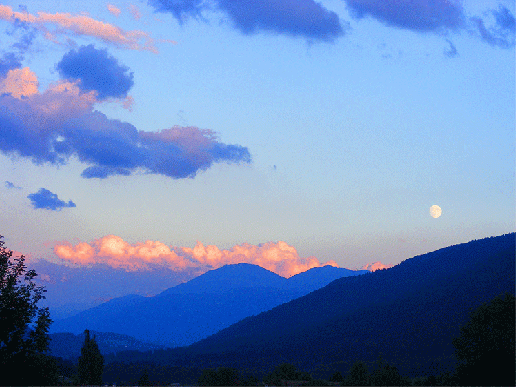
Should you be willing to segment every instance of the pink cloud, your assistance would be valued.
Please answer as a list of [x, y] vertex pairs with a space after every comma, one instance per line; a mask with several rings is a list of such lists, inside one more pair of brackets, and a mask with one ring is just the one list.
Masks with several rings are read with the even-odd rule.
[[132, 96], [128, 95], [122, 102], [122, 107], [127, 110], [132, 112], [133, 107], [134, 103], [134, 99]]
[[38, 87], [39, 83], [36, 75], [27, 67], [20, 69], [15, 69], [9, 70], [4, 79], [0, 79], [0, 94], [8, 93], [15, 98], [20, 99], [23, 97], [27, 97], [38, 93]]
[[141, 18], [141, 14], [137, 6], [130, 4], [129, 7], [128, 6], [130, 12], [135, 20], [139, 20]]
[[111, 4], [107, 4], [107, 8], [109, 12], [115, 16], [119, 16], [121, 12], [121, 10], [115, 6]]
[[385, 265], [378, 261], [379, 262], [370, 263], [365, 265], [360, 269], [363, 270], [368, 270], [372, 272], [382, 269], [387, 269], [393, 267], [393, 265]]
[[79, 243], [74, 247], [65, 244], [61, 245], [57, 245], [54, 247], [54, 251], [57, 256], [66, 261], [74, 264], [85, 265], [89, 265], [97, 263], [95, 259], [95, 251], [93, 247], [86, 243]]
[[59, 244], [54, 247], [54, 252], [58, 257], [67, 262], [80, 265], [87, 265], [104, 264], [114, 268], [123, 269], [127, 271], [149, 270], [158, 266], [163, 266], [175, 271], [181, 271], [188, 267], [194, 266], [191, 262], [176, 253], [163, 243], [155, 241], [147, 241], [143, 243], [132, 244], [125, 242], [122, 238], [113, 235], [109, 235], [96, 240], [90, 244], [82, 242], [74, 246], [67, 243]]
[[52, 284], [56, 284], [56, 281], [47, 274], [38, 274], [37, 278], [41, 281], [44, 282]]
[[[67, 34], [71, 33], [77, 35], [91, 36], [102, 40], [102, 41], [116, 45], [117, 47], [135, 50], [146, 50], [156, 53], [159, 52], [154, 45], [154, 41], [147, 32], [138, 30], [126, 31], [114, 25], [97, 20], [85, 15], [74, 15], [67, 13], [54, 13], [38, 12], [37, 16], [24, 12], [14, 12], [10, 6], [0, 5], [0, 19], [14, 23], [17, 19], [24, 22], [32, 24], [37, 28], [42, 31], [46, 39], [56, 42], [55, 34]], [[55, 26], [53, 30], [48, 30], [47, 25]]]
[[[84, 91], [80, 89], [78, 81], [72, 82], [63, 80], [51, 85], [45, 92], [39, 93], [37, 89], [37, 76], [26, 68], [9, 71], [4, 78], [0, 78], [0, 127], [0, 152], [31, 158], [34, 163], [64, 164], [74, 155], [81, 162], [89, 165], [83, 172], [82, 176], [86, 178], [106, 178], [113, 175], [129, 176], [138, 168], [144, 168], [151, 173], [161, 174], [174, 178], [193, 178], [198, 172], [206, 170], [216, 163], [224, 162], [229, 163], [251, 162], [251, 155], [246, 147], [221, 143], [217, 139], [216, 133], [208, 129], [175, 126], [158, 132], [139, 131], [131, 124], [108, 118], [102, 113], [94, 109], [94, 105], [99, 102], [97, 90]], [[130, 109], [133, 102], [131, 96], [121, 103], [125, 107]]]
[[287, 278], [315, 267], [327, 265], [338, 267], [337, 262], [331, 261], [323, 264], [315, 257], [301, 258], [295, 248], [282, 241], [253, 245], [246, 243], [239, 245], [227, 250], [222, 250], [213, 245], [204, 246], [200, 241], [194, 248], [182, 247], [170, 247], [158, 241], [149, 241], [130, 244], [118, 236], [108, 235], [89, 244], [84, 242], [73, 246], [68, 243], [56, 244], [54, 248], [55, 254], [64, 261], [81, 265], [105, 264], [114, 268], [119, 268], [128, 271], [148, 270], [159, 267], [163, 267], [175, 271], [182, 271], [186, 269], [197, 268], [201, 273], [210, 269], [214, 269], [228, 264], [249, 263], [257, 265]]
[[0, 79], [0, 94], [10, 94], [1, 98], [2, 105], [6, 108], [23, 123], [25, 127], [30, 128], [32, 133], [43, 135], [54, 128], [58, 127], [71, 118], [81, 116], [93, 110], [93, 105], [97, 102], [95, 92], [81, 92], [77, 84], [66, 81], [60, 81], [51, 85], [41, 94], [38, 90], [38, 80], [36, 75], [27, 67], [22, 69], [10, 70], [4, 79]]

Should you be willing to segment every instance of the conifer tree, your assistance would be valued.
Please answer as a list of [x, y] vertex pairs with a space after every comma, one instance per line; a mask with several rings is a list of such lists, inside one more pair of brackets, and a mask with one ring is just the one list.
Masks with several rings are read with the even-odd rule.
[[81, 356], [79, 357], [78, 370], [79, 382], [83, 385], [102, 385], [102, 377], [104, 364], [104, 360], [96, 342], [95, 337], [91, 338], [89, 330], [85, 330], [85, 341], [81, 350]]
[[499, 296], [481, 305], [471, 313], [470, 320], [460, 329], [460, 336], [454, 339], [455, 354], [458, 360], [457, 376], [461, 384], [504, 385], [514, 385], [515, 379], [515, 329], [516, 324], [515, 320], [516, 300], [514, 294], [506, 293], [503, 297]]

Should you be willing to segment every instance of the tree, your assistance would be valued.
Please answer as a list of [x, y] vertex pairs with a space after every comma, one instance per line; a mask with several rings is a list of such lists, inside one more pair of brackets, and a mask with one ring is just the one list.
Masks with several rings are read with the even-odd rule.
[[489, 385], [515, 385], [515, 298], [513, 294], [506, 293], [503, 298], [499, 296], [488, 302], [481, 305], [471, 313], [470, 320], [460, 329], [460, 336], [454, 339], [455, 355], [458, 360], [457, 371], [458, 380], [460, 384]]
[[339, 371], [337, 371], [331, 376], [330, 381], [336, 383], [340, 383], [344, 382], [344, 379], [342, 375]]
[[392, 386], [401, 386], [408, 385], [408, 381], [403, 378], [399, 373], [397, 367], [386, 364], [381, 368], [376, 370], [371, 376], [371, 385], [376, 386], [385, 386], [383, 385]]
[[381, 354], [380, 354], [378, 358], [376, 363], [376, 367], [370, 377], [370, 384], [373, 386], [381, 386], [385, 385], [392, 386], [400, 386], [409, 384], [408, 380], [405, 380], [399, 373], [397, 367], [391, 365], [385, 362]]
[[296, 366], [288, 363], [283, 363], [275, 368], [275, 369], [263, 379], [266, 384], [281, 385], [284, 381], [303, 380], [309, 381], [312, 379], [311, 375], [305, 372], [301, 372], [297, 370]]
[[138, 386], [149, 386], [154, 385], [150, 382], [148, 369], [144, 369], [143, 373], [139, 380], [138, 381]]
[[[47, 355], [49, 341], [48, 332], [51, 321], [48, 308], [38, 308], [37, 303], [44, 298], [44, 288], [36, 285], [34, 279], [37, 275], [34, 270], [27, 270], [25, 263], [25, 255], [13, 259], [13, 252], [4, 247], [4, 242], [0, 235], [0, 372], [3, 384], [52, 384], [56, 381], [57, 373], [55, 361]], [[24, 369], [23, 373], [18, 373], [20, 369]]]
[[90, 338], [89, 330], [85, 330], [85, 341], [81, 350], [81, 356], [79, 357], [78, 370], [79, 382], [84, 385], [102, 385], [102, 378], [104, 363], [104, 361], [94, 337]]
[[205, 369], [202, 374], [198, 382], [200, 386], [232, 386], [239, 385], [239, 375], [237, 370], [233, 368], [224, 367], [220, 367], [215, 370], [213, 369]]
[[365, 364], [360, 361], [356, 361], [352, 366], [349, 372], [349, 374], [346, 380], [346, 385], [357, 386], [368, 386], [370, 383], [370, 374]]

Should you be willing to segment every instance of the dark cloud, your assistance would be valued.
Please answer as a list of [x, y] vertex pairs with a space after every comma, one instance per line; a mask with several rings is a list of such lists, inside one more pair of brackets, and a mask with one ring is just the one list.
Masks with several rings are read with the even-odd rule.
[[448, 39], [446, 39], [446, 40], [449, 45], [448, 49], [445, 49], [444, 52], [445, 55], [450, 58], [458, 56], [458, 52], [454, 44]]
[[149, 0], [148, 3], [155, 8], [158, 12], [169, 12], [173, 14], [176, 19], [181, 23], [185, 19], [188, 17], [192, 17], [196, 18], [200, 16], [201, 12], [206, 6], [206, 2], [203, 0]]
[[516, 22], [515, 18], [507, 8], [499, 4], [499, 11], [493, 10], [492, 12], [495, 17], [497, 26], [502, 30], [509, 32], [515, 32], [516, 26]]
[[8, 72], [10, 70], [12, 70], [17, 68], [21, 68], [21, 60], [20, 56], [15, 54], [11, 52], [9, 52], [0, 57], [0, 77], [4, 77]]
[[[282, 34], [305, 37], [310, 40], [333, 41], [345, 32], [336, 13], [327, 10], [319, 3], [313, 0], [249, 0], [245, 1], [223, 0], [214, 0], [215, 7], [228, 15], [233, 22], [236, 28], [246, 35], [262, 31], [267, 31]], [[181, 22], [188, 17], [199, 17], [202, 10], [209, 8], [207, 3], [199, 0], [149, 0], [149, 4], [155, 7], [158, 11], [171, 13]]]
[[75, 157], [88, 166], [81, 175], [86, 178], [105, 178], [115, 175], [130, 175], [138, 169], [148, 173], [161, 174], [174, 178], [194, 177], [198, 171], [206, 170], [215, 162], [237, 163], [242, 162], [248, 163], [252, 160], [248, 149], [238, 145], [229, 145], [219, 142], [214, 132], [193, 127], [175, 127], [157, 132], [138, 131], [133, 125], [108, 118], [102, 113], [93, 110], [91, 106], [95, 101], [87, 100], [91, 96], [66, 90], [58, 92], [52, 91], [18, 99], [8, 95], [0, 95], [0, 152], [31, 158], [34, 163], [65, 164], [70, 157]]
[[77, 50], [72, 50], [65, 54], [62, 59], [56, 66], [61, 76], [66, 79], [80, 79], [79, 85], [82, 90], [87, 91], [94, 90], [98, 92], [98, 98], [101, 100], [111, 97], [122, 98], [126, 97], [129, 90], [134, 85], [133, 76], [133, 72], [129, 73], [129, 68], [125, 66], [119, 65], [118, 61], [113, 57], [109, 55], [105, 49], [95, 49], [93, 45], [82, 46]]
[[34, 209], [46, 209], [56, 211], [60, 210], [67, 207], [77, 207], [71, 200], [67, 203], [59, 199], [57, 195], [48, 190], [42, 187], [37, 193], [30, 194], [26, 197], [32, 202]]
[[11, 47], [18, 49], [20, 53], [24, 53], [29, 49], [32, 44], [34, 39], [36, 36], [36, 30], [32, 29], [29, 29], [29, 31], [22, 35], [18, 42], [14, 43]]
[[5, 181], [5, 184], [6, 188], [11, 189], [22, 189], [22, 187], [17, 187], [19, 186], [13, 185], [15, 184], [9, 181]]
[[[461, 2], [455, 0], [344, 0], [353, 16], [359, 19], [369, 16], [374, 18], [389, 26], [421, 32], [431, 32], [446, 33], [450, 31], [458, 32], [473, 29], [477, 31], [483, 41], [491, 45], [505, 48], [514, 47], [515, 18], [507, 8], [501, 5], [498, 9], [490, 11], [495, 20], [495, 26], [491, 28], [486, 28], [484, 19], [477, 17], [466, 18]], [[447, 39], [450, 46], [449, 50], [445, 50], [445, 55], [452, 57], [457, 55], [456, 47]]]
[[419, 31], [434, 31], [440, 29], [457, 29], [464, 25], [464, 16], [462, 7], [458, 2], [451, 0], [344, 0], [355, 18], [362, 18], [366, 16], [371, 16], [383, 22], [388, 25], [408, 29]]
[[[6, 34], [16, 39], [17, 41], [11, 45], [11, 47], [18, 50], [20, 54], [24, 54], [31, 46], [36, 36], [37, 31], [29, 22], [21, 20], [20, 18], [15, 17], [10, 27], [6, 30]], [[26, 7], [20, 6], [19, 7], [21, 13], [28, 14]]]
[[514, 16], [511, 13], [506, 7], [500, 5], [498, 10], [493, 10], [491, 11], [495, 19], [495, 26], [488, 28], [485, 25], [484, 20], [478, 17], [471, 18], [471, 20], [479, 32], [481, 39], [490, 45], [505, 48], [509, 48], [515, 46], [515, 36], [516, 24]]
[[87, 178], [97, 178], [104, 179], [110, 176], [115, 175], [120, 175], [127, 176], [131, 175], [131, 171], [127, 169], [115, 167], [97, 166], [92, 166], [85, 169], [81, 174], [82, 177]]

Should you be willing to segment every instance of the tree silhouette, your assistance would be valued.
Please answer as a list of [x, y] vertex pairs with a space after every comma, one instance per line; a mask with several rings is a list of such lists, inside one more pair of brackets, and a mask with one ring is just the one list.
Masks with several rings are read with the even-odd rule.
[[470, 314], [470, 319], [461, 329], [460, 336], [454, 339], [455, 354], [458, 360], [457, 375], [460, 384], [487, 385], [515, 385], [515, 296], [506, 292], [505, 297], [498, 296], [491, 301], [483, 304]]
[[143, 373], [139, 380], [138, 381], [138, 386], [150, 386], [153, 384], [150, 382], [148, 369], [144, 369]]
[[287, 363], [283, 363], [275, 368], [273, 371], [264, 378], [264, 382], [268, 384], [277, 385], [281, 385], [284, 381], [291, 380], [303, 380], [308, 381], [312, 380], [311, 375], [305, 372], [301, 372], [292, 364]]
[[368, 386], [370, 383], [370, 374], [365, 364], [360, 361], [356, 361], [352, 366], [349, 372], [349, 374], [346, 380], [346, 385], [357, 386]]
[[[25, 255], [13, 259], [13, 252], [4, 247], [4, 242], [0, 235], [0, 373], [2, 380], [2, 384], [52, 384], [56, 377], [56, 362], [45, 354], [48, 350], [49, 338], [47, 334], [51, 321], [48, 308], [38, 308], [37, 303], [44, 298], [43, 294], [45, 291], [43, 287], [36, 286], [34, 279], [37, 275], [34, 270], [27, 270], [25, 263]], [[21, 374], [20, 369], [24, 370]]]
[[383, 358], [382, 354], [380, 353], [377, 359], [375, 369], [370, 376], [369, 382], [371, 386], [382, 386], [386, 385], [391, 386], [400, 386], [409, 384], [408, 380], [404, 379], [399, 373], [397, 367], [391, 365], [386, 362]]
[[90, 338], [89, 330], [85, 330], [85, 341], [81, 350], [81, 355], [78, 362], [78, 370], [79, 382], [84, 385], [98, 385], [102, 384], [102, 378], [104, 363], [104, 359], [100, 352], [97, 344], [94, 338]]
[[336, 383], [340, 383], [344, 382], [344, 379], [340, 372], [337, 371], [331, 376], [330, 381]]
[[239, 375], [237, 370], [232, 368], [224, 367], [220, 367], [215, 370], [211, 369], [205, 369], [202, 374], [198, 382], [200, 386], [232, 386], [239, 385]]

